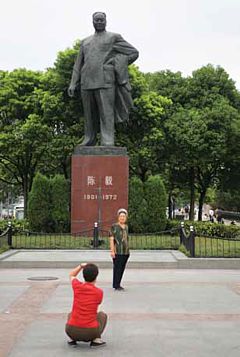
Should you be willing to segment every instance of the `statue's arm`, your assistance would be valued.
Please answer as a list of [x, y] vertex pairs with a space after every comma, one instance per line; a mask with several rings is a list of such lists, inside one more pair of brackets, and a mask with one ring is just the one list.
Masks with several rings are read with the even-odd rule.
[[130, 64], [134, 62], [138, 58], [139, 54], [138, 50], [129, 43], [123, 39], [121, 35], [117, 35], [116, 38], [116, 40], [114, 46], [114, 50], [118, 53], [125, 55], [128, 57], [128, 64]]
[[76, 59], [73, 69], [71, 81], [68, 91], [69, 96], [72, 97], [73, 97], [78, 86], [80, 82], [81, 74], [81, 69], [83, 65], [84, 61], [83, 48], [82, 44], [80, 47], [80, 50]]

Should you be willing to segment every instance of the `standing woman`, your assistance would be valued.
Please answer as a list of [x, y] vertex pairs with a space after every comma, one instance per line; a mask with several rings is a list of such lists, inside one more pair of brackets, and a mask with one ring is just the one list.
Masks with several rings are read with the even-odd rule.
[[123, 275], [127, 261], [129, 257], [128, 231], [128, 227], [126, 223], [127, 219], [127, 210], [123, 208], [120, 208], [117, 213], [118, 218], [118, 222], [112, 225], [109, 235], [110, 235], [110, 244], [111, 256], [113, 260], [113, 289], [120, 291], [125, 289], [120, 286]]

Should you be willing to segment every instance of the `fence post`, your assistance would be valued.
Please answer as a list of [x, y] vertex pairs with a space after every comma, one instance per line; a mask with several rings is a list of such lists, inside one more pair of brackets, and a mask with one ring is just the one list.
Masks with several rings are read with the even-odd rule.
[[12, 226], [11, 222], [8, 222], [8, 229], [7, 233], [8, 239], [8, 245], [11, 249], [12, 247], [12, 232], [13, 234], [12, 230]]
[[180, 231], [180, 244], [183, 244], [183, 236], [184, 222], [181, 222]]
[[99, 232], [98, 223], [96, 222], [94, 223], [93, 238], [93, 247], [96, 248], [99, 246]]
[[190, 253], [192, 257], [195, 257], [195, 234], [194, 227], [192, 226], [190, 226], [190, 238], [189, 236], [190, 242]]

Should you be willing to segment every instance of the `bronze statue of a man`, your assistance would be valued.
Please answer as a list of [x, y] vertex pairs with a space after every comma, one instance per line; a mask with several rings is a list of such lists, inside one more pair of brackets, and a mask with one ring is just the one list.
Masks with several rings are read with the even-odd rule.
[[134, 62], [138, 57], [138, 52], [134, 47], [124, 40], [120, 34], [112, 33], [106, 31], [106, 14], [101, 12], [97, 12], [93, 14], [93, 25], [95, 29], [95, 34], [85, 39], [81, 42], [80, 50], [74, 65], [71, 82], [68, 92], [71, 97], [75, 94], [77, 88], [80, 84], [85, 120], [85, 138], [81, 145], [90, 146], [96, 145], [97, 138], [97, 134], [100, 130], [101, 146], [114, 146], [114, 123], [124, 121], [128, 119], [129, 110], [132, 106], [131, 89], [129, 82], [128, 69], [128, 65]]

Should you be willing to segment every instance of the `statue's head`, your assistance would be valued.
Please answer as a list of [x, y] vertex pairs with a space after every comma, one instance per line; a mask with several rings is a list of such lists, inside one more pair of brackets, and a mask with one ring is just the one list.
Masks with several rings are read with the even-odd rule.
[[106, 25], [106, 14], [102, 12], [95, 12], [93, 15], [93, 25], [96, 31], [99, 32], [105, 31]]

